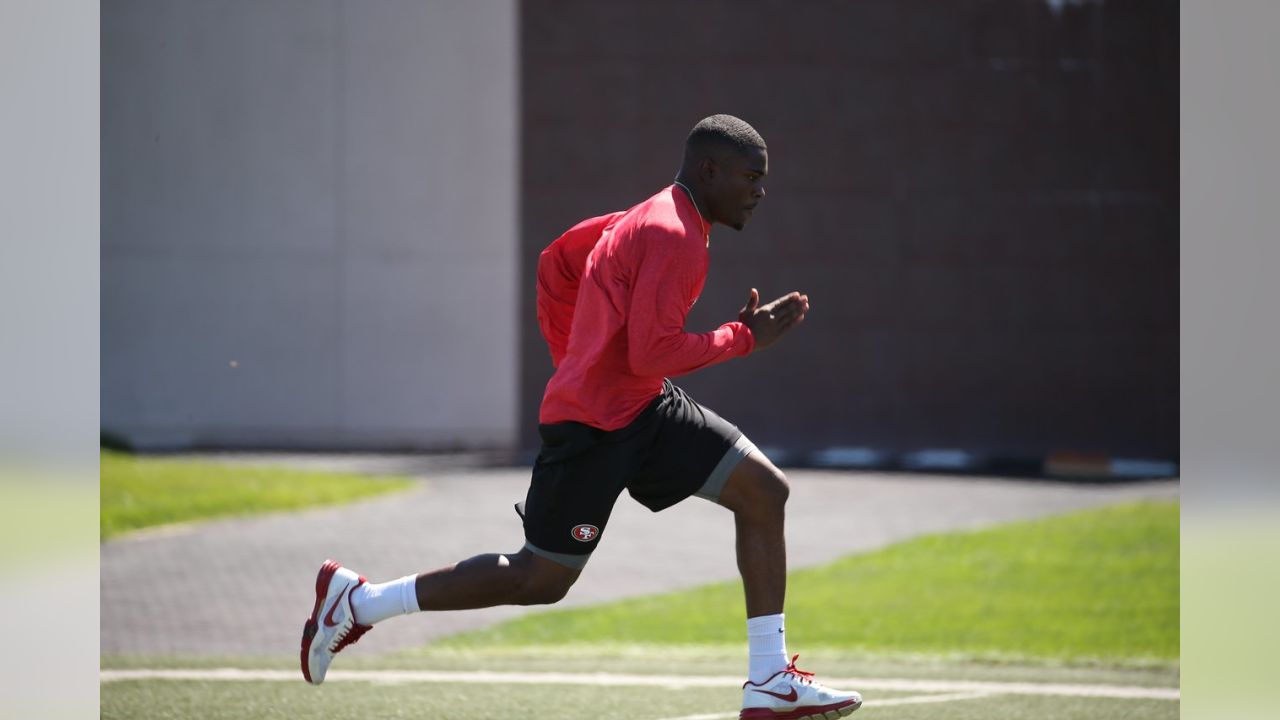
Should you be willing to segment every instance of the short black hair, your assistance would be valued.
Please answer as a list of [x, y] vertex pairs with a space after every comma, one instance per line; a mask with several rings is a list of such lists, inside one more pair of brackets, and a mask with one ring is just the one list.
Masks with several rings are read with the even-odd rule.
[[705, 118], [696, 124], [686, 139], [685, 152], [708, 149], [716, 145], [726, 145], [743, 153], [751, 149], [767, 149], [765, 142], [758, 132], [749, 124], [737, 117], [726, 114], [717, 114]]

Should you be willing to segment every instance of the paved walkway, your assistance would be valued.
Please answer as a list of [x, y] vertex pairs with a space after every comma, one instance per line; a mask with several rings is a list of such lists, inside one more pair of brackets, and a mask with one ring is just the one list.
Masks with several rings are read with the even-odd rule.
[[[395, 471], [421, 477], [419, 486], [407, 492], [342, 507], [213, 522], [105, 542], [101, 549], [101, 650], [104, 655], [293, 655], [297, 651], [302, 623], [314, 602], [314, 576], [323, 559], [330, 556], [377, 582], [436, 567], [480, 553], [516, 551], [522, 544], [521, 524], [511, 505], [525, 496], [528, 469], [479, 469], [449, 458], [342, 456], [305, 459], [255, 456], [247, 459], [376, 472]], [[823, 563], [852, 552], [869, 550], [924, 533], [983, 526], [1141, 498], [1177, 498], [1177, 481], [1108, 485], [1084, 485], [982, 478], [795, 470], [788, 473], [793, 489], [789, 506], [788, 547], [791, 568]], [[562, 605], [581, 605], [736, 578], [732, 517], [720, 507], [696, 498], [655, 516], [624, 494], [613, 515], [601, 546]], [[531, 611], [527, 608], [502, 607], [473, 611], [425, 614], [393, 620], [360, 642], [363, 653], [387, 652], [421, 645], [446, 634], [478, 628]]]

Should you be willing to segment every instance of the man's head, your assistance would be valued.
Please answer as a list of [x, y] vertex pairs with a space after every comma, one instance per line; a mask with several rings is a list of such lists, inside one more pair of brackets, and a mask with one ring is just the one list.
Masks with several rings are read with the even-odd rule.
[[719, 114], [705, 118], [694, 127], [686, 141], [680, 178], [693, 189], [702, 204], [700, 208], [711, 222], [717, 222], [741, 230], [750, 218], [751, 212], [765, 194], [762, 183], [768, 169], [767, 147], [761, 136], [745, 121], [731, 115]]

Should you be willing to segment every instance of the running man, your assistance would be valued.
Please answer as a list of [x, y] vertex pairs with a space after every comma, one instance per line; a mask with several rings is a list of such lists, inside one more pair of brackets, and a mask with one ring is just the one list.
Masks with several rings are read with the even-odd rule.
[[442, 568], [376, 584], [330, 560], [320, 567], [313, 610], [303, 629], [301, 667], [306, 681], [320, 685], [335, 654], [385, 619], [413, 612], [556, 603], [566, 595], [604, 535], [613, 505], [623, 490], [655, 513], [696, 494], [735, 513], [737, 561], [745, 592], [750, 661], [740, 717], [771, 720], [846, 716], [861, 706], [861, 695], [824, 688], [786, 657], [783, 610], [786, 578], [784, 508], [790, 490], [782, 472], [736, 427], [699, 404], [668, 379], [765, 349], [801, 323], [809, 309], [808, 296], [795, 291], [762, 306], [755, 288], [736, 319], [702, 335], [684, 332], [686, 316], [703, 289], [708, 267], [710, 227], [717, 222], [741, 231], [765, 194], [762, 182], [768, 171], [767, 145], [749, 124], [731, 115], [715, 115], [698, 122], [686, 140], [681, 170], [674, 183], [631, 209], [586, 220], [567, 231], [540, 255], [537, 282], [537, 315], [556, 369], [545, 390], [538, 423], [542, 442], [525, 501], [516, 505], [524, 524], [526, 544], [517, 554], [485, 554]]

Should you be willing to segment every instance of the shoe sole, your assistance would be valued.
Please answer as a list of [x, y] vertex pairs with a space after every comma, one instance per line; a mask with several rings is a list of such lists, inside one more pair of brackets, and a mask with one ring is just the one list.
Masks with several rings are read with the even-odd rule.
[[766, 708], [755, 708], [741, 710], [739, 720], [837, 720], [842, 717], [848, 716], [861, 707], [861, 701], [847, 703], [837, 703], [832, 705], [811, 707], [784, 711], [776, 711]]
[[302, 673], [307, 682], [316, 685], [322, 684], [323, 680], [313, 681], [309, 666], [309, 655], [314, 637], [319, 631], [318, 620], [332, 579], [341, 565], [328, 558], [321, 567], [316, 580], [316, 600], [311, 614], [304, 625], [301, 643], [300, 661]]

